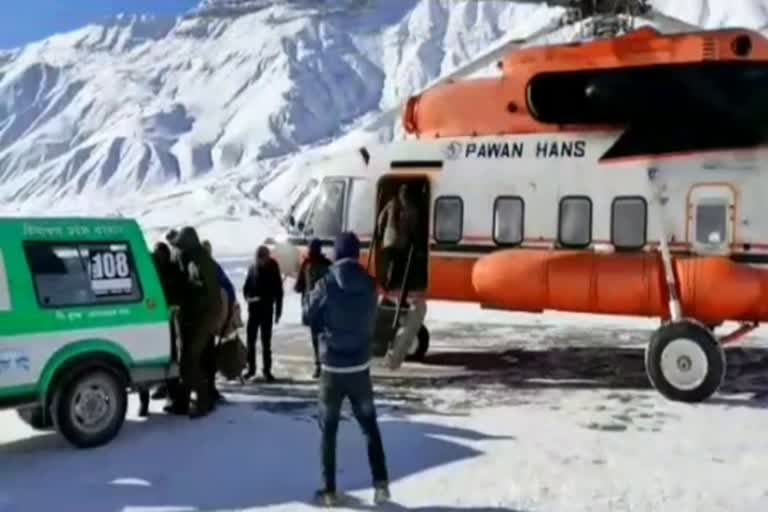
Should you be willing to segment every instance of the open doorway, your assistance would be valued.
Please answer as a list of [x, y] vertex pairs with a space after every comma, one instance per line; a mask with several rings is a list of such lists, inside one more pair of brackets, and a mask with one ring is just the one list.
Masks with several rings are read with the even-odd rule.
[[384, 177], [379, 181], [377, 189], [376, 220], [376, 248], [374, 257], [378, 282], [387, 292], [403, 290], [421, 292], [426, 291], [428, 284], [428, 265], [430, 202], [430, 183], [427, 177], [420, 175], [394, 175]]

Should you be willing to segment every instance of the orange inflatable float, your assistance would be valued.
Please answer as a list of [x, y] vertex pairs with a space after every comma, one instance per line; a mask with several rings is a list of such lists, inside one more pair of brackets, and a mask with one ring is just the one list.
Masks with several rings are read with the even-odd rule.
[[[480, 258], [474, 265], [472, 279], [479, 301], [488, 306], [512, 310], [540, 312], [546, 309], [589, 313], [669, 318], [667, 303], [669, 299], [664, 281], [662, 262], [659, 253], [629, 254], [602, 254], [590, 252], [566, 251], [503, 250]], [[768, 321], [768, 272], [718, 257], [692, 257], [674, 260], [674, 270], [678, 281], [681, 306], [686, 315], [707, 323], [718, 324], [725, 318], [742, 321]]]

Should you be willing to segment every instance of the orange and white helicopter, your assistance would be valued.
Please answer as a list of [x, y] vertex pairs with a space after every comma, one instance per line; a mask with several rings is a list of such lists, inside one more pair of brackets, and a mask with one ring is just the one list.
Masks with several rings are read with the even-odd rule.
[[[388, 351], [393, 369], [407, 356], [424, 357], [430, 338], [423, 323], [427, 299], [473, 302], [483, 307], [526, 312], [556, 311], [659, 317], [662, 322], [647, 344], [645, 364], [651, 384], [668, 399], [692, 402], [705, 400], [721, 386], [726, 370], [723, 348], [768, 319], [768, 271], [759, 267], [768, 263], [768, 217], [763, 213], [768, 192], [768, 125], [768, 39], [750, 30], [685, 31], [666, 35], [648, 26], [616, 34], [622, 14], [590, 12], [596, 37], [592, 41], [530, 47], [524, 43], [557, 28], [551, 26], [525, 41], [512, 41], [407, 100], [402, 117], [408, 139], [368, 146], [313, 162], [304, 187], [289, 214], [290, 238], [275, 245], [275, 253], [287, 275], [296, 275], [306, 240], [315, 236], [329, 243], [340, 230], [355, 230], [366, 245], [362, 260], [381, 283], [379, 235], [375, 226], [378, 213], [403, 182], [415, 187], [423, 229], [406, 268], [409, 301], [398, 288], [382, 303], [377, 355]], [[609, 2], [623, 5], [632, 18], [659, 16], [642, 1]], [[500, 58], [498, 77], [455, 80]], [[726, 321], [737, 321], [741, 327], [725, 336], [716, 336], [713, 329]]]

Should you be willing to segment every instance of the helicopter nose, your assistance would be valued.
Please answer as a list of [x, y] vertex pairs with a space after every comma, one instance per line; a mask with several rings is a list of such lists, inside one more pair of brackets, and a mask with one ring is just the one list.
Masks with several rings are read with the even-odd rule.
[[298, 274], [301, 262], [301, 251], [297, 246], [288, 241], [274, 241], [270, 249], [273, 257], [280, 267], [282, 274], [287, 277], [296, 278]]

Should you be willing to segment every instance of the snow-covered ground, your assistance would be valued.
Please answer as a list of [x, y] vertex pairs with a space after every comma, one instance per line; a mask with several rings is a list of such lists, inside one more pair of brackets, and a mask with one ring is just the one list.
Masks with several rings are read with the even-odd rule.
[[[382, 510], [509, 512], [549, 511], [762, 512], [768, 509], [768, 485], [759, 477], [767, 471], [768, 389], [768, 333], [762, 329], [748, 339], [745, 347], [729, 352], [729, 376], [720, 394], [704, 404], [690, 405], [668, 402], [650, 389], [643, 371], [643, 345], [655, 324], [650, 320], [555, 314], [533, 315], [492, 312], [458, 304], [435, 303], [428, 316], [434, 346], [424, 364], [409, 363], [395, 373], [375, 369], [380, 416], [395, 502]], [[291, 293], [273, 343], [277, 358], [275, 384], [220, 384], [233, 404], [220, 407], [211, 417], [196, 421], [163, 415], [161, 401], [152, 404], [154, 414], [145, 420], [136, 417], [137, 401], [132, 396], [129, 419], [119, 437], [111, 445], [88, 451], [75, 451], [55, 434], [33, 432], [9, 411], [0, 414], [0, 512], [75, 511], [82, 512], [272, 510], [299, 511], [312, 509], [311, 496], [319, 481], [319, 432], [315, 419], [316, 383], [309, 378], [311, 359], [306, 330], [298, 324], [299, 300]], [[363, 440], [348, 412], [339, 434], [339, 486], [347, 495], [347, 510], [370, 509], [371, 490]], [[236, 260], [224, 260], [229, 272], [240, 282], [245, 268]]]

